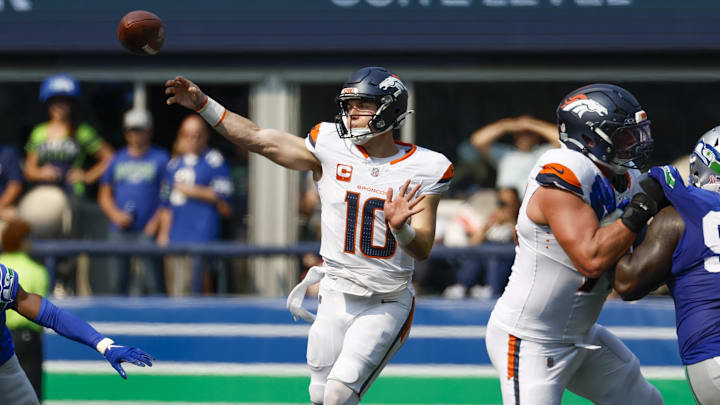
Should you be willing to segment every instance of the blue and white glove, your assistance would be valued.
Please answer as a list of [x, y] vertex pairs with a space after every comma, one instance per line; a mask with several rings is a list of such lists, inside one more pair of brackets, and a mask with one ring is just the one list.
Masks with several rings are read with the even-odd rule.
[[616, 209], [615, 193], [609, 179], [597, 174], [593, 183], [590, 195], [590, 204], [597, 216], [598, 220], [600, 220], [609, 214], [614, 212]]
[[318, 266], [314, 266], [310, 268], [305, 277], [291, 292], [288, 297], [286, 302], [286, 306], [291, 313], [295, 321], [297, 321], [298, 317], [312, 324], [317, 316], [305, 309], [302, 305], [308, 287], [319, 282], [325, 274], [324, 269]]
[[154, 358], [142, 350], [138, 348], [126, 346], [116, 345], [111, 340], [106, 338], [105, 341], [98, 344], [98, 349], [101, 350], [100, 347], [103, 343], [110, 343], [105, 345], [104, 346], [103, 355], [115, 370], [119, 373], [122, 378], [127, 379], [126, 373], [120, 363], [126, 362], [134, 364], [141, 367], [152, 366], [152, 361]]

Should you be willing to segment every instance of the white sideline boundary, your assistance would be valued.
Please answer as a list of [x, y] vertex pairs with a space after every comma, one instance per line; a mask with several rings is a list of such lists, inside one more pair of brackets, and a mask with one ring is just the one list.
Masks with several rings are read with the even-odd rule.
[[[43, 405], [291, 405], [295, 403], [261, 403], [239, 402], [178, 402], [156, 401], [113, 401], [109, 400], [97, 401], [63, 401], [43, 401]], [[470, 405], [498, 405], [495, 403], [473, 403]], [[385, 405], [380, 403], [370, 403], [366, 405]], [[405, 405], [428, 405], [426, 404], [402, 404]], [[305, 404], [305, 402], [297, 403], [298, 404]]]
[[[306, 364], [288, 363], [215, 363], [161, 362], [156, 364], [151, 368], [126, 365], [126, 371], [130, 374], [160, 375], [233, 376], [308, 377], [309, 373]], [[383, 376], [427, 378], [496, 378], [497, 374], [492, 366], [470, 365], [435, 364], [410, 365], [406, 364], [389, 364], [382, 372]], [[116, 374], [115, 370], [104, 361], [45, 361], [43, 365], [44, 371], [51, 373], [64, 374]], [[662, 367], [641, 367], [642, 374], [649, 379], [685, 380], [685, 375], [683, 366], [664, 366]]]
[[[105, 335], [140, 336], [173, 336], [196, 337], [290, 337], [307, 338], [310, 324], [237, 324], [215, 323], [134, 323], [112, 322], [91, 322], [92, 326]], [[486, 326], [438, 326], [416, 325], [411, 328], [410, 338], [463, 339], [484, 339], [486, 334]], [[628, 340], [677, 340], [675, 327], [643, 327], [608, 327], [608, 329], [621, 339]], [[52, 330], [46, 329], [46, 333], [55, 334]]]

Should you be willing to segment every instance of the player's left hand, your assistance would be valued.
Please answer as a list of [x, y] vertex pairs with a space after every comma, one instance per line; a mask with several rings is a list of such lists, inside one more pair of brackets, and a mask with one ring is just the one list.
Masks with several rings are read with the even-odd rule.
[[141, 367], [152, 366], [152, 361], [154, 358], [139, 348], [110, 344], [105, 351], [104, 356], [116, 371], [120, 374], [123, 379], [127, 379], [126, 373], [120, 363], [126, 362], [134, 364]]
[[424, 207], [417, 207], [417, 204], [425, 198], [424, 194], [413, 200], [413, 198], [420, 188], [420, 184], [417, 184], [408, 194], [407, 192], [410, 182], [409, 178], [400, 189], [398, 197], [393, 201], [393, 189], [388, 187], [384, 208], [384, 212], [386, 219], [392, 228], [399, 229], [411, 216], [423, 211]]

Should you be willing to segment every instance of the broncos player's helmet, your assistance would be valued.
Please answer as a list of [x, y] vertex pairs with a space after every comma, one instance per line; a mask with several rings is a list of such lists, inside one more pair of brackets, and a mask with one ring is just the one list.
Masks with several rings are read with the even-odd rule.
[[[413, 111], [407, 111], [408, 97], [408, 91], [398, 76], [382, 67], [365, 67], [354, 72], [344, 84], [342, 89], [336, 99], [339, 111], [335, 121], [340, 137], [347, 139], [358, 145], [363, 144], [375, 136], [400, 127], [404, 124], [405, 117]], [[355, 99], [369, 100], [377, 104], [378, 108], [366, 128], [349, 128], [348, 101]]]
[[560, 139], [569, 149], [582, 152], [592, 160], [618, 174], [623, 174], [629, 168], [641, 168], [645, 166], [653, 149], [653, 141], [650, 129], [650, 123], [645, 112], [632, 94], [621, 87], [609, 84], [592, 84], [577, 89], [566, 96], [557, 108], [557, 115]]
[[689, 166], [690, 170], [689, 183], [695, 186], [712, 191], [720, 192], [720, 151], [720, 125], [705, 133], [699, 140], [689, 158]]

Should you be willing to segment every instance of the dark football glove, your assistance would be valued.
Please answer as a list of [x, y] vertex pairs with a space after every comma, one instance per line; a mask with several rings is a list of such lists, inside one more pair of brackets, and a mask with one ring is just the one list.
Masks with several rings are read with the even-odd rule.
[[658, 210], [658, 206], [657, 202], [646, 194], [641, 192], [634, 195], [625, 209], [621, 217], [622, 222], [634, 233], [639, 233], [646, 224], [648, 220], [656, 214]]

